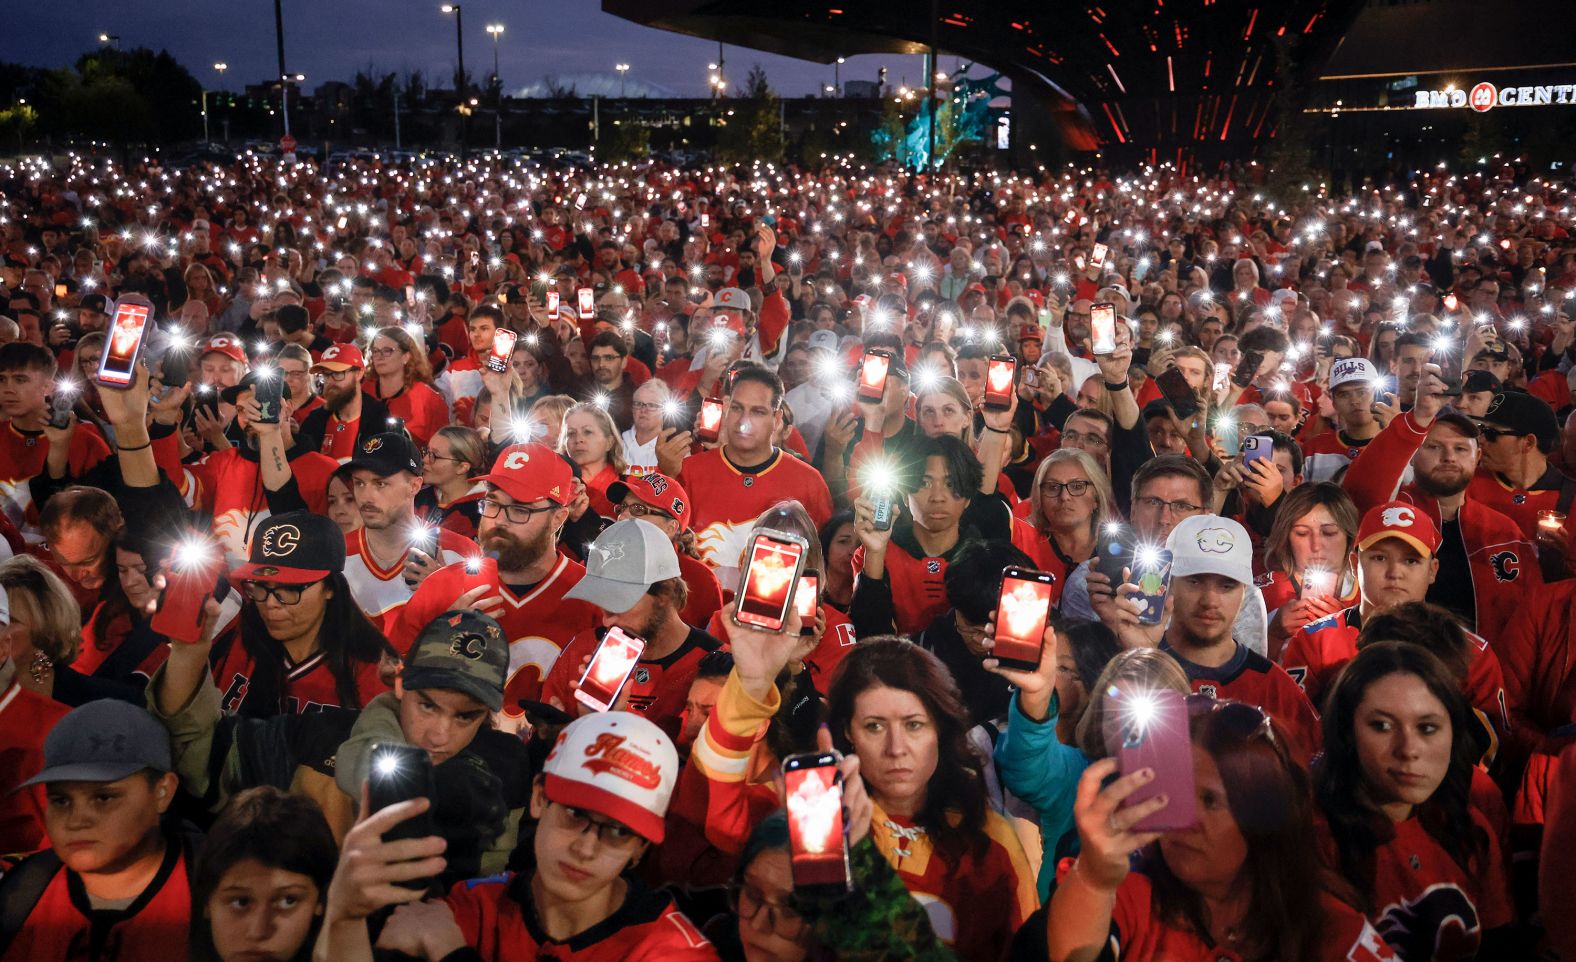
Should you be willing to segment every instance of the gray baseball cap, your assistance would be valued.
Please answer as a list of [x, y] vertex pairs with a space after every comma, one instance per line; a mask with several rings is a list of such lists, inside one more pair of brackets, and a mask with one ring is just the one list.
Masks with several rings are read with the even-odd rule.
[[668, 536], [652, 523], [631, 517], [617, 522], [606, 529], [587, 549], [586, 575], [564, 595], [566, 599], [585, 600], [608, 612], [623, 613], [633, 607], [654, 583], [681, 576], [677, 554]]
[[450, 610], [436, 617], [423, 628], [410, 649], [401, 677], [402, 687], [409, 690], [438, 689], [458, 691], [471, 696], [494, 712], [501, 710], [509, 662], [509, 646], [500, 625], [490, 616], [471, 610]]
[[104, 699], [87, 703], [73, 710], [57, 722], [44, 741], [44, 769], [25, 782], [23, 786], [53, 782], [115, 782], [148, 768], [162, 773], [173, 771], [169, 735], [164, 726], [144, 708], [120, 700]]

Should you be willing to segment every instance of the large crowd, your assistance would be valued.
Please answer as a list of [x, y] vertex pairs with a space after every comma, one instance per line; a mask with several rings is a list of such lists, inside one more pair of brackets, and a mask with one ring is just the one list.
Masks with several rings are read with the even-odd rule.
[[[1576, 960], [1576, 518], [1576, 247], [1571, 182], [1511, 165], [1427, 169], [1342, 192], [1311, 184], [1280, 194], [1259, 183], [1263, 167], [915, 175], [884, 167], [541, 167], [494, 159], [317, 165], [249, 155], [182, 168], [77, 155], [0, 167], [0, 846], [0, 960], [150, 960], [844, 960]], [[1020, 602], [1050, 617], [1016, 636]]]

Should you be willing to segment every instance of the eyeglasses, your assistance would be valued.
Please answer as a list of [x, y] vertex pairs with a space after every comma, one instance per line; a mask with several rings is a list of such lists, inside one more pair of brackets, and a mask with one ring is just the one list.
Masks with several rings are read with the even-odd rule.
[[461, 463], [462, 459], [438, 455], [429, 450], [422, 454], [422, 461], [449, 461], [457, 463]]
[[1071, 498], [1076, 498], [1084, 496], [1092, 486], [1092, 482], [1085, 480], [1075, 480], [1067, 483], [1051, 482], [1045, 482], [1040, 485], [1041, 493], [1048, 497], [1055, 499], [1062, 497], [1064, 493]]
[[1203, 508], [1199, 505], [1184, 501], [1168, 501], [1150, 496], [1142, 496], [1134, 499], [1136, 504], [1141, 504], [1157, 512], [1170, 509], [1173, 514], [1180, 515], [1189, 515], [1200, 511]]
[[1213, 714], [1218, 715], [1222, 724], [1231, 735], [1243, 741], [1261, 734], [1274, 745], [1276, 740], [1270, 716], [1258, 707], [1247, 703], [1229, 700], [1219, 700], [1207, 694], [1195, 693], [1187, 696], [1185, 701], [1190, 718]]
[[794, 941], [804, 933], [805, 919], [798, 911], [789, 905], [767, 901], [764, 894], [747, 883], [728, 887], [728, 903], [731, 910], [744, 922], [753, 921], [763, 909], [767, 912], [766, 920], [768, 926], [777, 936]]
[[663, 405], [659, 403], [634, 401], [631, 406], [634, 411], [649, 412], [656, 412], [661, 410]]
[[1086, 444], [1101, 446], [1108, 446], [1108, 440], [1104, 435], [1092, 432], [1082, 433], [1075, 431], [1063, 431], [1060, 437], [1063, 441], [1073, 445]]
[[314, 582], [304, 585], [273, 585], [252, 581], [243, 583], [242, 589], [249, 600], [258, 605], [263, 605], [270, 596], [284, 606], [294, 606], [299, 603], [305, 590], [318, 582]]
[[337, 371], [321, 370], [315, 373], [326, 380], [338, 383], [354, 376], [358, 372], [354, 369], [347, 369], [342, 371]]
[[671, 520], [671, 515], [661, 509], [639, 502], [625, 502], [616, 507], [619, 514], [637, 518], [646, 518], [651, 517]]
[[489, 519], [498, 517], [501, 512], [507, 523], [520, 524], [528, 522], [534, 515], [553, 511], [558, 506], [550, 505], [539, 507], [533, 507], [517, 504], [504, 505], [490, 499], [483, 499], [478, 502], [481, 515]]
[[372, 349], [369, 354], [376, 358], [385, 358], [390, 357], [402, 352], [398, 349], [392, 348], [382, 348], [380, 349]]
[[554, 803], [563, 813], [568, 827], [580, 835], [592, 831], [600, 843], [619, 848], [631, 847], [640, 837], [635, 831], [617, 822], [595, 817], [587, 811], [570, 806]]

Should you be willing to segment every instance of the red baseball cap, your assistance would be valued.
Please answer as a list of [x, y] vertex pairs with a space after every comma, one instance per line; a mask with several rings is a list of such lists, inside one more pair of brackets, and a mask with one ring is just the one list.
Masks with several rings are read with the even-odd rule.
[[240, 339], [230, 334], [218, 334], [211, 337], [205, 344], [201, 353], [205, 355], [213, 353], [219, 353], [243, 364], [248, 364], [248, 358]]
[[896, 285], [906, 290], [908, 286], [908, 280], [905, 274], [898, 272], [891, 272], [886, 277], [886, 282]]
[[318, 362], [310, 368], [314, 372], [321, 370], [340, 372], [348, 370], [361, 370], [365, 368], [364, 358], [359, 348], [350, 343], [335, 343], [323, 351]]
[[1370, 509], [1363, 517], [1358, 531], [1357, 548], [1361, 551], [1386, 538], [1395, 538], [1410, 544], [1425, 557], [1432, 557], [1437, 552], [1441, 538], [1431, 518], [1414, 504], [1401, 501], [1392, 501]]
[[568, 505], [573, 497], [573, 471], [561, 456], [545, 445], [532, 442], [511, 445], [500, 452], [490, 473], [481, 479], [507, 494], [517, 502], [524, 503], [547, 499], [561, 505]]
[[1032, 323], [1025, 323], [1020, 327], [1018, 340], [1019, 338], [1020, 343], [1027, 340], [1044, 341], [1044, 332], [1038, 324]]
[[631, 494], [640, 500], [659, 509], [680, 523], [681, 529], [688, 529], [692, 515], [692, 506], [685, 490], [677, 481], [661, 473], [651, 473], [641, 476], [629, 476], [613, 483], [607, 489], [608, 500], [616, 506]]
[[964, 293], [978, 293], [982, 295], [987, 295], [988, 293], [987, 289], [980, 283], [976, 282], [967, 286], [964, 291]]

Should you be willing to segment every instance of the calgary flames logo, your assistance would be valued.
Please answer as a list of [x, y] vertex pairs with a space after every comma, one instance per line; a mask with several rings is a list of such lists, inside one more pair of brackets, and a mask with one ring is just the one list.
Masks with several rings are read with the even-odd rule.
[[1013, 367], [1008, 364], [1003, 363], [990, 365], [989, 382], [989, 389], [992, 393], [1001, 394], [1007, 393], [1012, 389]]
[[584, 750], [585, 760], [582, 765], [594, 774], [611, 774], [641, 788], [649, 790], [657, 788], [661, 780], [660, 768], [653, 760], [624, 746], [626, 737], [604, 732]]
[[754, 597], [766, 600], [781, 598], [793, 576], [793, 565], [785, 562], [785, 558], [780, 551], [770, 548], [758, 548], [750, 566], [747, 593]]

